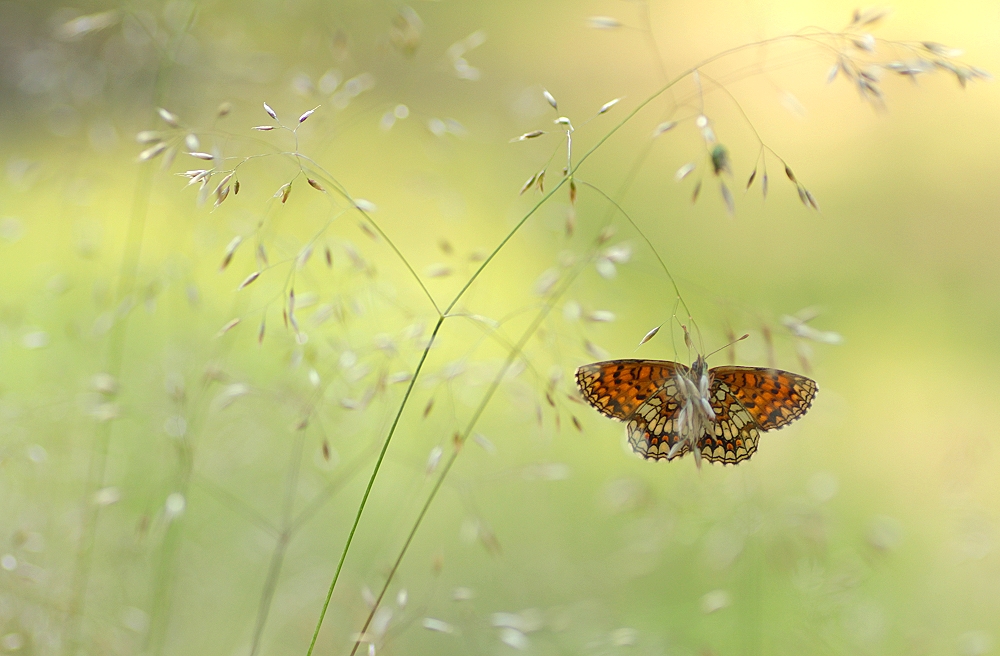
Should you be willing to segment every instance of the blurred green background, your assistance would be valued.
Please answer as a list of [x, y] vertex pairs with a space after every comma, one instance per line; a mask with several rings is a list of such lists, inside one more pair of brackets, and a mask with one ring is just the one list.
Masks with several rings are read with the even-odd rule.
[[[827, 84], [837, 42], [808, 26], [841, 31], [855, 7], [836, 2], [354, 2], [175, 0], [167, 2], [0, 2], [0, 509], [0, 652], [22, 654], [305, 654], [375, 459], [438, 316], [384, 238], [374, 238], [345, 198], [308, 187], [289, 132], [249, 129], [273, 123], [261, 107], [267, 101], [286, 126], [319, 104], [297, 133], [297, 147], [328, 192], [340, 185], [361, 202], [443, 308], [542, 194], [520, 186], [544, 167], [547, 191], [560, 181], [567, 151], [553, 119], [571, 118], [575, 162], [669, 78], [728, 48], [791, 33], [814, 35], [746, 49], [702, 67], [701, 91], [688, 76], [611, 136], [580, 168], [575, 206], [565, 185], [540, 207], [477, 279], [446, 319], [405, 408], [330, 605], [315, 654], [348, 653], [437, 476], [517, 341], [533, 330], [434, 499], [364, 639], [360, 653], [613, 654], [989, 654], [1000, 648], [1000, 501], [998, 333], [1000, 316], [996, 87], [975, 79], [964, 90], [942, 69], [910, 79], [884, 74], [885, 108], [866, 103], [843, 76]], [[732, 467], [642, 461], [629, 452], [622, 426], [573, 401], [572, 371], [602, 355], [687, 360], [673, 286], [644, 240], [606, 197], [626, 210], [669, 267], [693, 316], [698, 349], [711, 352], [746, 331], [735, 360], [809, 373], [821, 388], [810, 414], [786, 430], [764, 435], [754, 459]], [[912, 44], [930, 40], [966, 50], [957, 60], [999, 71], [997, 3], [899, 1], [874, 34]], [[239, 164], [240, 191], [216, 208], [175, 173], [211, 166], [184, 151], [203, 151]], [[728, 214], [693, 118], [703, 112], [730, 154], [736, 215]], [[820, 202], [821, 214], [803, 207], [778, 158], [768, 152], [769, 196], [744, 188], [760, 146], [758, 134]], [[139, 163], [135, 134], [151, 129], [180, 152]], [[873, 54], [851, 47], [858, 60], [912, 59], [912, 50], [879, 42]], [[827, 343], [794, 335], [781, 320], [804, 311]], [[282, 317], [294, 288], [297, 331]], [[679, 126], [652, 140], [655, 126], [673, 117]], [[175, 128], [155, 114], [159, 106], [180, 117]], [[539, 128], [553, 133], [512, 144], [517, 136]], [[688, 161], [698, 166], [683, 182], [674, 173]], [[661, 333], [637, 350], [641, 337], [661, 323]], [[291, 179], [287, 203], [272, 196]]]

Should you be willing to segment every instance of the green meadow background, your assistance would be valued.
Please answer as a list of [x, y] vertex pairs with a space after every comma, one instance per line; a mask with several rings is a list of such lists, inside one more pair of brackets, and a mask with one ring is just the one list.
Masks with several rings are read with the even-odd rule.
[[[575, 204], [565, 182], [502, 248], [443, 321], [406, 403], [345, 561], [313, 653], [346, 655], [360, 636], [360, 654], [955, 654], [974, 656], [1000, 651], [1000, 341], [1000, 229], [997, 216], [1000, 101], [994, 83], [974, 80], [964, 89], [947, 73], [884, 78], [885, 108], [866, 103], [844, 77], [826, 83], [837, 54], [812, 40], [795, 39], [746, 49], [702, 67], [701, 92], [689, 76], [619, 129], [578, 168]], [[287, 0], [54, 3], [22, 0], [0, 6], [0, 654], [306, 654], [369, 476], [439, 315], [470, 275], [545, 195], [522, 184], [545, 167], [545, 194], [561, 181], [567, 146], [553, 119], [572, 120], [574, 164], [668, 79], [729, 48], [811, 28], [843, 30], [855, 7], [841, 2], [422, 1], [411, 3]], [[709, 360], [785, 368], [814, 376], [821, 391], [808, 415], [785, 430], [764, 435], [754, 458], [735, 467], [642, 461], [628, 450], [623, 428], [575, 400], [573, 369], [604, 356], [691, 360], [679, 324], [693, 327], [695, 349], [711, 352], [746, 331], [751, 337]], [[874, 32], [882, 38], [963, 48], [962, 62], [1000, 71], [1000, 7], [995, 2], [903, 0]], [[186, 149], [240, 159], [240, 190], [216, 208], [175, 172], [209, 167]], [[735, 215], [726, 210], [693, 117], [703, 112], [730, 154]], [[456, 443], [480, 408], [481, 414], [424, 516], [365, 635], [358, 634]], [[769, 192], [744, 188], [760, 148], [756, 134], [787, 163], [823, 211], [805, 208], [777, 158], [768, 152]], [[299, 171], [290, 132], [250, 130], [271, 123], [264, 101], [286, 126], [319, 104], [295, 136], [325, 192], [310, 187]], [[151, 129], [180, 151], [140, 163], [136, 134]], [[804, 311], [824, 342], [796, 336], [781, 319]], [[385, 234], [378, 236], [336, 188], [347, 190]], [[680, 124], [653, 140], [654, 127], [672, 117]], [[294, 289], [297, 330], [283, 317]], [[155, 113], [160, 106], [180, 117], [174, 129]], [[695, 172], [678, 183], [674, 173], [688, 161]], [[690, 318], [656, 256], [672, 273]], [[288, 201], [273, 197], [291, 179]]]

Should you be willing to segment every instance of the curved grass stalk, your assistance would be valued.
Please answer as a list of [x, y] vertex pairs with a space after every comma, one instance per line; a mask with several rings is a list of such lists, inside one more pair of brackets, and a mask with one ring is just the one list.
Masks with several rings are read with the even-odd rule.
[[[676, 76], [641, 102], [591, 146], [574, 165], [568, 167], [565, 176], [527, 212], [487, 256], [440, 313], [431, 341], [422, 353], [419, 363], [384, 443], [346, 542], [329, 588], [306, 655], [312, 654], [335, 588], [373, 485], [410, 394], [425, 361], [431, 344], [441, 325], [475, 282], [501, 251], [545, 202], [569, 180], [573, 179], [580, 167], [615, 134], [651, 103], [684, 79], [696, 73], [701, 68], [732, 55], [784, 41], [803, 40], [826, 47], [836, 52], [835, 48], [822, 42], [821, 37], [843, 38], [843, 34], [823, 31], [814, 33], [796, 33], [757, 41], [730, 48], [705, 59]], [[362, 633], [367, 629], [414, 536], [459, 452], [457, 447], [443, 467], [409, 534], [365, 623]], [[501, 374], [492, 385], [459, 441], [464, 442], [498, 386], [502, 377], [534, 331], [551, 309], [549, 304], [517, 343], [516, 350], [511, 352]], [[674, 280], [658, 253], [653, 250], [671, 281], [681, 303], [687, 309]], [[652, 245], [635, 223], [628, 218], [647, 244]], [[355, 642], [351, 653], [355, 655], [361, 640]], [[365, 214], [383, 237], [381, 229]], [[398, 256], [405, 262], [405, 257], [394, 248]], [[419, 278], [407, 264], [411, 274]]]

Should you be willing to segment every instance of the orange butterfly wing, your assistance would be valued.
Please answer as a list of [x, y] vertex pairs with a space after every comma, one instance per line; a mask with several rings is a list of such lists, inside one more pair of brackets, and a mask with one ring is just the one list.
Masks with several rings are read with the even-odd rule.
[[[757, 449], [760, 432], [782, 427], [806, 413], [817, 392], [816, 382], [804, 376], [770, 368], [723, 366], [709, 370], [711, 381], [709, 400], [716, 419], [708, 430], [694, 441], [703, 458], [711, 462], [735, 464], [750, 457]], [[670, 451], [681, 437], [677, 421], [682, 396], [675, 374], [688, 375], [689, 368], [676, 362], [643, 360], [615, 360], [584, 365], [576, 371], [577, 382], [584, 399], [603, 415], [627, 422], [628, 441], [636, 452], [648, 459], [674, 459], [690, 451], [690, 445], [685, 443], [670, 457]]]
[[781, 370], [758, 367], [719, 366], [711, 369], [709, 373], [713, 381], [713, 388], [717, 385], [724, 385], [729, 393], [747, 410], [761, 430], [770, 430], [782, 427], [803, 415], [809, 408], [818, 390], [816, 382], [807, 377]]
[[601, 413], [609, 417], [621, 420], [628, 420], [638, 409], [665, 386], [677, 370], [687, 371], [687, 367], [674, 362], [633, 359], [622, 359], [595, 363], [582, 366], [576, 372], [577, 384], [585, 400]]

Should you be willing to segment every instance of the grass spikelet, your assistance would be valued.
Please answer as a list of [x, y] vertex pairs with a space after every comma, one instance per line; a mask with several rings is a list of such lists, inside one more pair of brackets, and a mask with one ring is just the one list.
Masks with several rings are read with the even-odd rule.
[[225, 324], [216, 334], [216, 339], [227, 333], [241, 322], [241, 318], [234, 318]]
[[215, 207], [218, 207], [228, 197], [230, 190], [230, 186], [226, 186], [217, 191], [216, 196]]
[[137, 158], [140, 162], [148, 161], [155, 158], [163, 153], [168, 148], [168, 143], [160, 142], [142, 151]]
[[539, 174], [535, 173], [523, 184], [520, 190], [519, 195], [523, 195], [526, 191], [534, 185], [537, 179]]
[[154, 143], [158, 143], [162, 141], [162, 137], [159, 132], [146, 130], [148, 131], [141, 131], [137, 133], [135, 138], [136, 142], [142, 145], [146, 145]]
[[608, 30], [616, 29], [622, 26], [622, 23], [617, 19], [607, 16], [592, 16], [587, 19], [587, 24], [591, 29]]
[[646, 333], [644, 337], [639, 342], [638, 346], [642, 346], [656, 336], [663, 324], [655, 327]]
[[262, 104], [265, 111], [272, 119], [277, 120], [277, 116], [274, 110], [266, 102]]
[[677, 125], [677, 121], [665, 121], [667, 122], [660, 123], [655, 129], [653, 133], [654, 138], [659, 136], [673, 129]]
[[604, 114], [617, 104], [620, 102], [621, 98], [616, 98], [602, 105], [598, 112], [598, 115]]
[[816, 211], [820, 211], [818, 203], [813, 194], [807, 189], [803, 188], [803, 190], [809, 205]]
[[169, 126], [173, 128], [180, 128], [180, 120], [177, 115], [164, 108], [157, 108], [157, 112], [160, 118]]
[[497, 448], [484, 434], [477, 432], [472, 435], [473, 441], [489, 454], [494, 456], [497, 452]]
[[238, 290], [241, 290], [249, 285], [255, 281], [259, 277], [260, 273], [259, 271], [255, 271], [246, 277], [241, 283], [238, 288]]
[[552, 94], [547, 90], [543, 88], [543, 96], [550, 106], [558, 112], [558, 104], [556, 100]]
[[300, 124], [307, 120], [319, 107], [318, 106], [305, 112], [299, 117], [298, 122]]
[[725, 182], [720, 181], [720, 192], [725, 203], [728, 212], [731, 216], [735, 214], [735, 202], [732, 194]]
[[230, 241], [225, 250], [223, 259], [219, 269], [222, 271], [226, 269], [230, 263], [236, 251], [243, 241], [242, 237], [238, 235]]
[[315, 189], [321, 192], [326, 192], [325, 188], [318, 182], [314, 179], [308, 177], [307, 180], [308, 184]]

